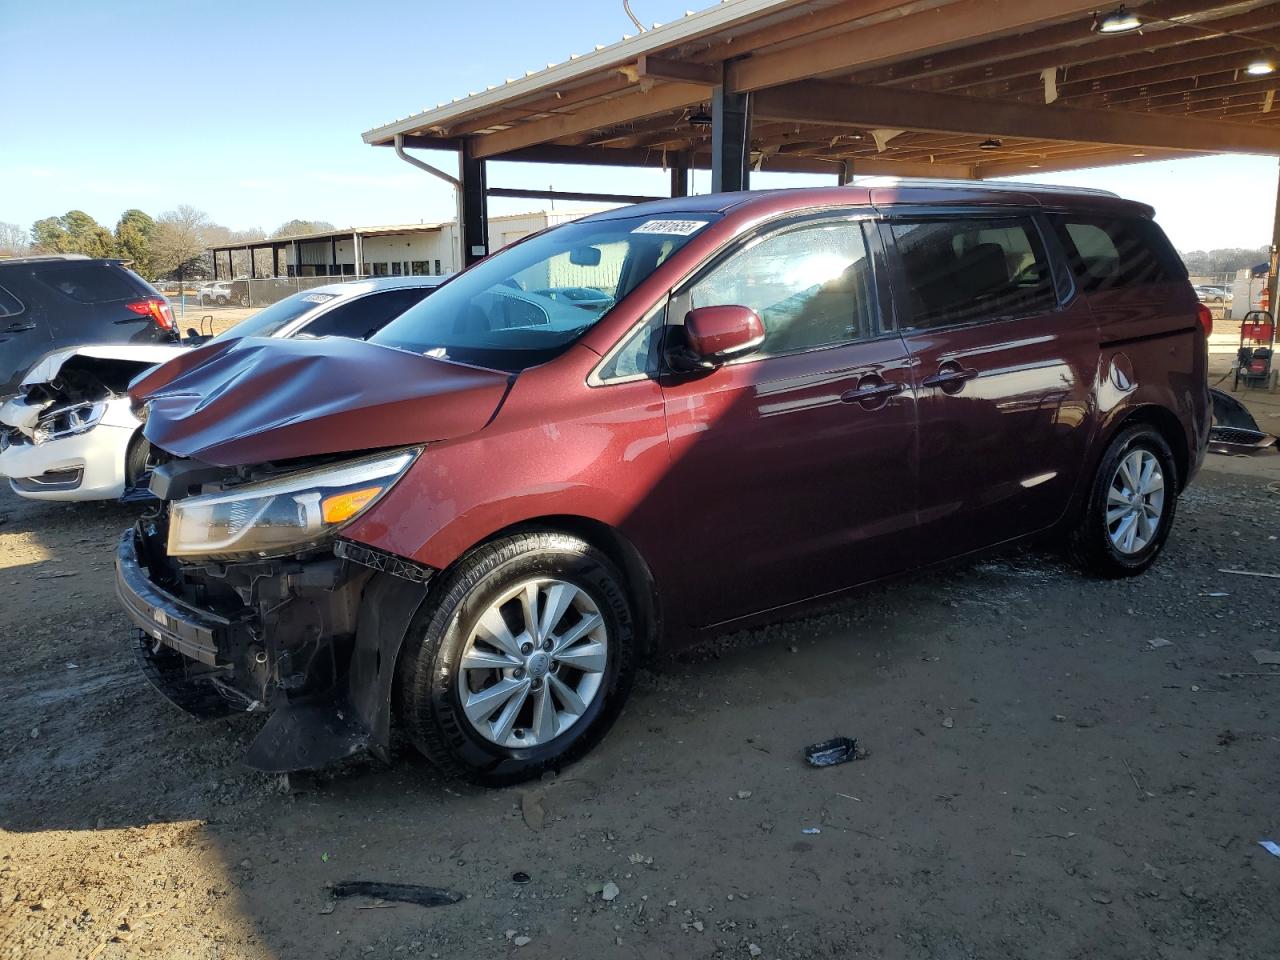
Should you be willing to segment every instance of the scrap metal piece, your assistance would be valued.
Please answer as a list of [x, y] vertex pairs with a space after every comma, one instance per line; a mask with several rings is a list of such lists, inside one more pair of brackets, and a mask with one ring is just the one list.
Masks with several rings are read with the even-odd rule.
[[1210, 428], [1209, 441], [1209, 450], [1214, 453], [1229, 455], [1252, 455], [1276, 445], [1276, 437], [1260, 430], [1256, 420], [1239, 400], [1223, 391], [1211, 387], [1210, 392], [1214, 425]]
[[334, 885], [332, 895], [336, 899], [360, 896], [385, 901], [390, 901], [414, 904], [426, 907], [449, 905], [461, 902], [464, 898], [462, 894], [446, 889], [414, 884], [375, 882], [377, 881], [343, 881]]

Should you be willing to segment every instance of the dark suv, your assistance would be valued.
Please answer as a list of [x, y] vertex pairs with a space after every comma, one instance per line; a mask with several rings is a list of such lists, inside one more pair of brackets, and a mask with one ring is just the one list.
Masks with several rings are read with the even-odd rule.
[[365, 748], [386, 757], [393, 708], [414, 744], [444, 769], [491, 783], [517, 780], [581, 755], [609, 726], [627, 694], [637, 659], [722, 626], [776, 616], [860, 584], [1026, 538], [1059, 535], [1086, 570], [1107, 577], [1138, 575], [1154, 561], [1168, 536], [1178, 497], [1203, 460], [1209, 425], [1204, 309], [1148, 207], [1099, 193], [1006, 185], [922, 184], [714, 195], [650, 203], [603, 213], [528, 238], [471, 267], [367, 341], [244, 341], [206, 346], [132, 384], [150, 442], [166, 457], [151, 484], [163, 505], [121, 540], [116, 577], [150, 676], [181, 702], [272, 712], [248, 759], [266, 770], [313, 766]]
[[167, 301], [149, 284], [117, 260], [85, 258], [74, 254], [0, 259], [0, 399], [15, 393], [23, 377], [41, 357], [57, 349], [84, 344], [169, 343], [179, 338]]

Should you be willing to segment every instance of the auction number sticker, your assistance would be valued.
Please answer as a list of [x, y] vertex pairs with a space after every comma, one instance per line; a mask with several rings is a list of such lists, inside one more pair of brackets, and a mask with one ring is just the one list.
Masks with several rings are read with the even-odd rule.
[[685, 236], [691, 235], [707, 225], [707, 221], [691, 220], [650, 220], [632, 230], [632, 234], [651, 234]]
[[311, 294], [303, 297], [303, 302], [321, 304], [333, 299], [338, 295], [335, 294]]

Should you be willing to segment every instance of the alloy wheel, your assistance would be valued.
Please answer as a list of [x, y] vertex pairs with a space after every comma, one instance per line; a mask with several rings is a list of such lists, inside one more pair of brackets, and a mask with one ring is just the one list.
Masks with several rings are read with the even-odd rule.
[[1113, 547], [1122, 554], [1131, 555], [1139, 553], [1151, 543], [1158, 532], [1164, 509], [1164, 477], [1159, 461], [1153, 453], [1145, 449], [1135, 449], [1126, 454], [1118, 465], [1108, 488], [1106, 522], [1108, 536]]
[[463, 712], [473, 729], [483, 738], [501, 747], [522, 748], [544, 745], [578, 724], [601, 689], [608, 658], [608, 633], [603, 616], [593, 599], [577, 585], [551, 578], [536, 578], [516, 585], [496, 598], [476, 621], [458, 663], [458, 686]]

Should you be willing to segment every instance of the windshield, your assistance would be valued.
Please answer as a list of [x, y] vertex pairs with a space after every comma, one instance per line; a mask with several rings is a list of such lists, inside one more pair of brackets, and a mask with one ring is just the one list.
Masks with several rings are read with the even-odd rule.
[[552, 359], [597, 322], [715, 216], [701, 212], [695, 216], [675, 214], [567, 224], [528, 239], [473, 266], [371, 337], [372, 342], [445, 359], [514, 372]]
[[337, 298], [340, 294], [302, 291], [269, 306], [214, 338], [212, 342], [249, 337], [270, 337], [291, 322]]

